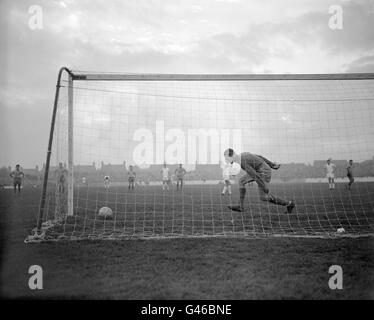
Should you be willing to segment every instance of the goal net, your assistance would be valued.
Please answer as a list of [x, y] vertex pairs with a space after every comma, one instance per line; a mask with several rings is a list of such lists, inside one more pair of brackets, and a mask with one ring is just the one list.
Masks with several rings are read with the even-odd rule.
[[[290, 75], [200, 75], [89, 73], [61, 69], [57, 87], [47, 160], [44, 166], [45, 174], [37, 227], [28, 241], [69, 239], [122, 239], [184, 237], [265, 237], [269, 236], [314, 237], [365, 236], [374, 235], [374, 74]], [[240, 179], [247, 173], [243, 170], [235, 177], [224, 178], [223, 169], [226, 164], [223, 154], [228, 147], [237, 153], [248, 152], [281, 164], [280, 168], [272, 171], [269, 187], [271, 194], [295, 203], [292, 213], [286, 213], [286, 207], [264, 201], [256, 181], [247, 184], [243, 211], [231, 211], [230, 206], [238, 204]], [[350, 160], [354, 160], [351, 169], [354, 182], [348, 185], [347, 169]], [[328, 182], [327, 158], [334, 165]]]

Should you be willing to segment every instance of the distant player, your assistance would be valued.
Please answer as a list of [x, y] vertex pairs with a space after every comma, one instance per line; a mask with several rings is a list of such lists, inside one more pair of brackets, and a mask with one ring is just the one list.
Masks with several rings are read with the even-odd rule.
[[347, 176], [349, 180], [348, 184], [346, 185], [346, 189], [350, 190], [353, 183], [354, 183], [353, 166], [353, 160], [349, 160], [349, 163], [347, 167]]
[[177, 182], [177, 191], [179, 188], [179, 184], [180, 186], [181, 191], [182, 189], [184, 180], [184, 176], [185, 176], [187, 172], [182, 166], [182, 164], [179, 164], [179, 166], [175, 171], [175, 175]]
[[21, 191], [21, 188], [24, 176], [24, 173], [21, 171], [20, 166], [18, 163], [15, 168], [10, 174], [10, 176], [13, 180], [14, 193], [16, 193], [18, 187], [18, 193], [22, 192]]
[[230, 210], [242, 212], [244, 209], [244, 201], [246, 193], [246, 185], [252, 181], [257, 182], [259, 196], [262, 201], [266, 201], [277, 205], [286, 206], [286, 213], [291, 213], [295, 205], [292, 200], [286, 201], [270, 193], [269, 186], [271, 179], [271, 169], [279, 169], [280, 165], [265, 158], [259, 155], [256, 155], [246, 152], [237, 155], [232, 148], [225, 150], [224, 155], [227, 162], [236, 162], [240, 164], [242, 169], [246, 172], [246, 175], [242, 176], [239, 181], [239, 188], [240, 194], [239, 205], [235, 206], [229, 206]]
[[55, 173], [56, 177], [56, 182], [57, 186], [56, 191], [55, 197], [56, 195], [56, 203], [55, 212], [56, 216], [59, 216], [66, 213], [67, 180], [68, 175], [68, 171], [64, 165], [60, 162], [58, 167]]
[[161, 171], [162, 179], [162, 190], [166, 190], [165, 189], [169, 191], [170, 177], [169, 167], [168, 169], [166, 163], [164, 163], [164, 165]]
[[110, 178], [107, 174], [104, 178], [104, 187], [105, 189], [109, 189], [110, 182]]
[[66, 190], [67, 178], [68, 172], [66, 168], [66, 166], [65, 168], [61, 162], [60, 161], [59, 166], [56, 172], [57, 186], [58, 193], [61, 195], [65, 194]]
[[330, 190], [334, 190], [335, 186], [334, 180], [335, 174], [336, 165], [331, 162], [331, 159], [329, 159], [328, 158], [327, 163], [325, 166], [326, 172], [326, 176], [328, 180]]
[[223, 169], [223, 173], [224, 187], [221, 194], [224, 195], [225, 195], [228, 190], [228, 194], [231, 195], [231, 177], [230, 175], [231, 163], [227, 162], [224, 167]]
[[129, 166], [128, 177], [128, 181], [129, 185], [128, 186], [128, 190], [134, 190], [135, 188], [136, 173], [135, 172], [132, 165]]

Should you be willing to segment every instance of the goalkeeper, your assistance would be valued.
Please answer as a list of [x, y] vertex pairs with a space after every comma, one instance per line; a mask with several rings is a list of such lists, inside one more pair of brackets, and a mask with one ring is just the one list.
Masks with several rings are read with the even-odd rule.
[[234, 161], [240, 164], [242, 169], [247, 173], [244, 176], [240, 178], [239, 183], [240, 198], [239, 205], [233, 206], [229, 206], [230, 210], [242, 212], [244, 209], [244, 201], [246, 193], [246, 189], [245, 185], [253, 181], [257, 183], [259, 192], [259, 196], [262, 201], [266, 201], [278, 205], [285, 206], [287, 210], [286, 213], [291, 213], [296, 204], [291, 200], [287, 201], [276, 196], [269, 192], [269, 187], [271, 176], [271, 169], [279, 169], [280, 165], [265, 158], [259, 155], [256, 155], [246, 152], [239, 154], [235, 154], [234, 150], [230, 148], [225, 151], [224, 154], [226, 161], [230, 162]]

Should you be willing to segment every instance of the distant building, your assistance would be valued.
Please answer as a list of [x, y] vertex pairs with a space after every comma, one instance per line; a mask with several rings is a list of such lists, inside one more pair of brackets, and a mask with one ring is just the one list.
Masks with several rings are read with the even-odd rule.
[[374, 158], [373, 156], [373, 160], [366, 160], [358, 164], [354, 163], [354, 175], [358, 177], [369, 177], [374, 176]]
[[88, 176], [94, 174], [96, 174], [96, 169], [95, 162], [93, 162], [92, 165], [75, 165], [74, 168], [74, 175], [79, 176]]
[[[162, 164], [159, 164], [155, 165], [150, 165], [149, 169], [146, 170], [153, 175], [160, 177], [161, 173], [161, 171], [164, 165]], [[167, 168], [169, 168], [170, 175], [171, 174], [173, 174], [176, 169], [177, 169], [179, 165], [175, 164], [171, 165], [167, 164]]]
[[213, 179], [221, 179], [222, 177], [222, 170], [219, 164], [197, 164], [195, 168], [194, 174], [202, 179], [208, 179], [206, 180]]
[[37, 165], [35, 168], [27, 169], [23, 168], [21, 169], [25, 176], [25, 177], [29, 176], [33, 176], [38, 177], [40, 174], [39, 168]]
[[[336, 160], [332, 159], [331, 162], [337, 166], [345, 166], [345, 168], [348, 164], [348, 160]], [[317, 168], [320, 167], [324, 167], [326, 165], [327, 159], [325, 160], [316, 160], [313, 162], [313, 166]]]
[[114, 174], [122, 172], [127, 171], [126, 162], [124, 160], [122, 164], [110, 164], [112, 163], [105, 164], [102, 160], [100, 170], [102, 174], [109, 175]]
[[301, 179], [305, 178], [310, 177], [312, 173], [311, 170], [311, 166], [309, 166], [303, 163], [287, 163], [281, 165], [281, 169], [279, 170], [274, 170], [273, 169], [272, 174], [275, 179], [279, 179], [283, 181], [290, 181], [296, 179]]

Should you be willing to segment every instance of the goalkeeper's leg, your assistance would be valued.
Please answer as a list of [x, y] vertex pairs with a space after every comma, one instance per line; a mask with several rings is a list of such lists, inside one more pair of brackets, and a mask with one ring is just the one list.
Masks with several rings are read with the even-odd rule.
[[295, 205], [293, 200], [285, 200], [277, 196], [272, 194], [269, 192], [267, 193], [259, 187], [259, 196], [262, 201], [266, 201], [277, 205], [284, 206], [285, 206], [287, 210], [286, 213], [292, 213], [293, 208], [294, 210]]
[[262, 201], [267, 201], [274, 204], [282, 206], [285, 206], [287, 210], [287, 213], [291, 213], [293, 209], [295, 206], [294, 202], [291, 200], [288, 201], [274, 195], [270, 193], [269, 188], [270, 183], [271, 179], [271, 169], [263, 168], [263, 169], [260, 174], [262, 179], [264, 183], [264, 187], [258, 184], [258, 188], [259, 196]]
[[245, 185], [248, 183], [255, 180], [248, 174], [247, 174], [240, 178], [239, 183], [239, 204], [235, 206], [229, 206], [230, 209], [234, 211], [237, 211], [242, 212], [244, 209], [244, 202], [246, 194], [246, 189]]

